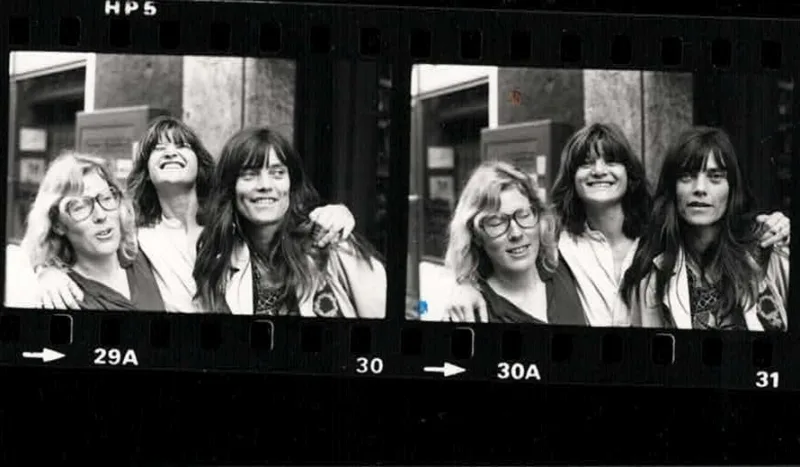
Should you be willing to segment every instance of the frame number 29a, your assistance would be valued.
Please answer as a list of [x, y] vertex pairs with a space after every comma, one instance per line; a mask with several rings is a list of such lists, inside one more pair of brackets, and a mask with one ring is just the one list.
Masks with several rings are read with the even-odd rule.
[[758, 371], [756, 374], [756, 387], [761, 388], [778, 388], [779, 384], [779, 372]]
[[95, 356], [94, 363], [96, 365], [123, 366], [139, 366], [138, 359], [135, 352], [129, 349], [125, 349], [121, 350], [116, 348], [107, 349], [103, 348], [97, 348], [93, 351]]

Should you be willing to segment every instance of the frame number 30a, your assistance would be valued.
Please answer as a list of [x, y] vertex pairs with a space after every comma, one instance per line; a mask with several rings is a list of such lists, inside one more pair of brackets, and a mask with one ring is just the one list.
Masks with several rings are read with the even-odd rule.
[[756, 382], [756, 387], [761, 388], [778, 388], [779, 384], [779, 372], [758, 371], [756, 374], [757, 379]]

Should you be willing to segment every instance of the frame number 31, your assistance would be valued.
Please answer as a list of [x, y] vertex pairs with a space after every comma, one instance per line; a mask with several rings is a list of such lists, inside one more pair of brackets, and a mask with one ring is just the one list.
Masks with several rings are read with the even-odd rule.
[[756, 387], [761, 388], [778, 388], [779, 384], [779, 373], [777, 372], [758, 371], [756, 374]]

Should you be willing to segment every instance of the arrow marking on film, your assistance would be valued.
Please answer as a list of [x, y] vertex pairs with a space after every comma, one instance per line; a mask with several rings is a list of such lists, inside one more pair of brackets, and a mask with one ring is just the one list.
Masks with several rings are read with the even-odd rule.
[[466, 371], [465, 369], [456, 365], [446, 362], [440, 367], [430, 366], [423, 369], [425, 372], [436, 373], [442, 373], [446, 377], [456, 375], [462, 373]]
[[47, 348], [43, 348], [42, 352], [23, 352], [22, 355], [23, 358], [36, 359], [41, 359], [45, 363], [57, 360], [66, 356], [59, 352]]

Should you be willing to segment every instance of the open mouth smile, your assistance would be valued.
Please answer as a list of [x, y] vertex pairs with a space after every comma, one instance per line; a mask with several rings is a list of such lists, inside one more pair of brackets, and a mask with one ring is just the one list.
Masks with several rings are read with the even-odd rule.
[[610, 187], [612, 186], [616, 183], [612, 181], [591, 181], [586, 184], [590, 187]]
[[168, 160], [162, 161], [160, 165], [159, 166], [160, 169], [171, 168], [184, 168], [186, 164], [182, 161], [178, 159], [170, 159]]
[[530, 248], [530, 244], [525, 244], [527, 245], [523, 245], [509, 249], [505, 251], [510, 255], [515, 257], [524, 255], [528, 252]]
[[254, 204], [262, 206], [270, 206], [276, 204], [278, 201], [278, 199], [273, 197], [257, 197], [259, 198], [254, 198], [250, 200]]
[[113, 233], [113, 228], [107, 228], [96, 233], [94, 236], [100, 240], [107, 240], [111, 238]]

